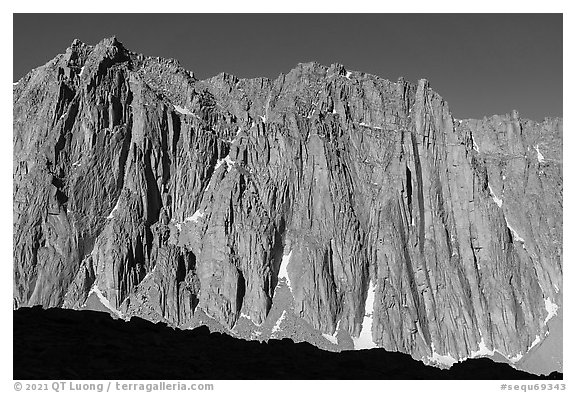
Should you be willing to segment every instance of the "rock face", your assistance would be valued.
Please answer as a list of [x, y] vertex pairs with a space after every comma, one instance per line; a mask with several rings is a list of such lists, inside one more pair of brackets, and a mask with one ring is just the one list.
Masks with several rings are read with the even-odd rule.
[[449, 365], [463, 358], [500, 353], [515, 362], [547, 335], [547, 323], [562, 303], [562, 119], [545, 119], [541, 124], [520, 118], [518, 113], [475, 120], [455, 120], [446, 102], [422, 79], [416, 86], [402, 79], [392, 82], [367, 74], [347, 71], [342, 65], [302, 64], [276, 79], [239, 79], [225, 73], [201, 82], [174, 60], [145, 57], [128, 51], [113, 37], [91, 47], [75, 40], [65, 53], [29, 73], [14, 86], [14, 308], [36, 305], [81, 309], [94, 297], [122, 319], [137, 316], [185, 328], [200, 324], [200, 314], [234, 333], [244, 323], [254, 339], [272, 324], [271, 334], [311, 341], [303, 332], [340, 348], [380, 347], [409, 354], [430, 363]]

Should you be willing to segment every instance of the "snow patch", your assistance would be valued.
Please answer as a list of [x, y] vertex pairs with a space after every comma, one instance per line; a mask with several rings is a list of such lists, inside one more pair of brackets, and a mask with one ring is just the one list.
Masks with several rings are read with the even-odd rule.
[[483, 356], [490, 356], [494, 355], [495, 351], [493, 350], [489, 350], [486, 345], [483, 337], [481, 335], [481, 340], [478, 344], [479, 347], [478, 351], [472, 351], [471, 353], [471, 357], [473, 358]]
[[455, 363], [458, 361], [449, 354], [445, 355], [441, 355], [436, 352], [435, 349], [434, 343], [432, 343], [431, 346], [432, 352], [432, 356], [427, 358], [431, 361], [435, 363], [444, 365], [450, 367]]
[[[491, 350], [488, 349], [484, 341], [484, 339], [481, 335], [481, 340], [478, 344], [479, 348], [478, 351], [472, 351], [469, 358], [473, 358], [487, 356], [492, 356], [496, 353], [498, 353], [509, 360], [509, 361], [513, 363], [517, 363], [524, 355], [523, 353], [518, 353], [517, 355], [510, 357], [495, 349]], [[532, 346], [528, 350], [539, 342], [539, 337], [537, 337]], [[463, 360], [465, 359], [460, 359]]]
[[535, 148], [537, 152], [537, 158], [540, 163], [546, 162], [545, 161], [544, 157], [541, 153], [539, 149], [539, 145], [536, 145]]
[[526, 241], [521, 237], [520, 237], [516, 230], [510, 226], [505, 216], [505, 219], [507, 226], [512, 233], [513, 235], [513, 239], [514, 241], [518, 241], [523, 243]]
[[262, 121], [262, 122], [266, 123], [266, 116], [259, 116]]
[[[473, 144], [473, 149], [478, 152], [479, 152], [479, 148], [474, 138], [472, 133], [470, 133]], [[460, 123], [462, 122], [460, 119]]]
[[188, 115], [194, 115], [194, 113], [187, 109], [183, 107], [177, 105], [173, 105], [175, 110], [181, 114]]
[[490, 184], [488, 183], [489, 190], [492, 197], [492, 198], [496, 204], [500, 207], [502, 207], [502, 203], [503, 203], [502, 199], [498, 198], [493, 191], [493, 190]]
[[94, 285], [91, 289], [88, 295], [89, 296], [93, 293], [95, 293], [102, 304], [104, 306], [112, 312], [121, 318], [125, 318], [124, 317], [123, 313], [116, 309], [115, 307], [111, 305], [110, 301], [106, 298], [97, 285]]
[[338, 345], [338, 341], [336, 336], [336, 332], [335, 331], [334, 335], [330, 335], [323, 333], [322, 334], [323, 337], [328, 341], [335, 345]]
[[290, 279], [288, 274], [287, 267], [290, 262], [290, 260], [292, 253], [292, 249], [287, 255], [283, 255], [281, 261], [280, 267], [278, 275], [278, 280], [279, 282], [281, 278], [284, 278], [291, 291], [292, 289]]
[[199, 210], [197, 210], [192, 216], [188, 217], [183, 221], [187, 222], [192, 221], [192, 222], [196, 222], [201, 218], [204, 216], [204, 212], [202, 212]]
[[13, 86], [15, 86], [19, 84], [19, 80], [18, 82], [13, 82]]
[[225, 158], [218, 160], [216, 165], [215, 168], [216, 169], [220, 167], [223, 163], [226, 163], [227, 165], [227, 171], [229, 172], [234, 164], [235, 164], [235, 161], [231, 160], [230, 156], [228, 154]]
[[377, 346], [374, 342], [372, 337], [372, 333], [373, 313], [376, 287], [371, 280], [370, 282], [366, 299], [365, 306], [364, 317], [361, 330], [359, 337], [353, 337], [354, 349], [365, 349], [376, 348]]
[[277, 321], [275, 325], [272, 329], [272, 333], [275, 333], [279, 331], [280, 329], [281, 324], [286, 317], [286, 310], [284, 310], [282, 314], [278, 320]]
[[80, 160], [77, 161], [73, 163], [72, 164], [73, 167], [78, 166], [78, 167], [81, 166]]
[[350, 80], [352, 78], [350, 78], [352, 74], [350, 71], [347, 71], [345, 77]]
[[340, 321], [338, 321], [334, 332], [333, 335], [322, 333], [322, 336], [327, 340], [336, 345], [338, 345], [338, 343], [337, 334], [339, 329]]
[[[250, 316], [244, 313], [241, 313], [240, 317], [243, 317], [251, 322], [256, 326], [261, 326], [261, 324], [256, 323]], [[259, 335], [262, 333], [260, 332], [261, 333], [257, 335]]]
[[107, 219], [112, 219], [116, 216], [114, 214], [119, 208], [120, 198], [119, 198], [116, 204], [110, 213], [107, 217]]
[[539, 343], [541, 342], [540, 336], [536, 336], [535, 340], [534, 340], [530, 346], [527, 351], [529, 351], [533, 348]]
[[559, 293], [559, 287], [555, 284], [553, 285], [556, 293]]
[[182, 229], [182, 225], [189, 222], [196, 222], [203, 217], [204, 217], [205, 213], [201, 210], [197, 210], [197, 211], [192, 214], [194, 215], [185, 218], [183, 222], [179, 222], [173, 219], [172, 218], [171, 222], [180, 232]]
[[373, 126], [369, 124], [362, 122], [358, 124], [361, 126], [362, 126], [375, 129], [380, 129], [381, 131], [382, 127], [377, 126]]
[[85, 66], [82, 66], [80, 71], [79, 76], [82, 76], [83, 72], [85, 68]]
[[546, 324], [551, 319], [555, 316], [557, 315], [558, 308], [560, 308], [556, 304], [552, 302], [552, 301], [549, 297], [545, 299], [545, 307], [548, 313], [548, 314], [544, 322]]
[[179, 230], [177, 231], [181, 231], [181, 223], [177, 222], [173, 219], [172, 218], [171, 223]]
[[512, 363], [517, 363], [523, 356], [523, 354], [522, 353], [518, 353], [518, 354], [512, 357], [508, 358]]

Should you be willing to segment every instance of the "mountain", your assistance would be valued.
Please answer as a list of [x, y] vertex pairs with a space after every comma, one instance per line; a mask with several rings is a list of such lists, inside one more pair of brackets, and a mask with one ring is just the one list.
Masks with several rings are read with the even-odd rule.
[[[415, 85], [403, 79], [393, 82], [338, 65], [302, 64], [275, 79], [240, 79], [224, 73], [202, 81], [175, 60], [143, 56], [129, 51], [114, 37], [92, 46], [75, 40], [65, 53], [27, 74], [13, 86], [14, 308], [35, 306], [102, 310], [124, 319], [138, 317], [187, 330], [202, 325], [239, 337], [257, 340], [286, 337], [335, 351], [379, 347], [408, 354], [428, 364], [446, 367], [466, 358], [492, 355], [516, 364], [550, 340], [561, 341], [561, 335], [548, 333], [562, 304], [562, 118], [546, 118], [540, 123], [521, 118], [517, 112], [474, 120], [454, 120], [447, 103], [422, 79]], [[560, 370], [561, 354], [555, 352], [549, 367]]]

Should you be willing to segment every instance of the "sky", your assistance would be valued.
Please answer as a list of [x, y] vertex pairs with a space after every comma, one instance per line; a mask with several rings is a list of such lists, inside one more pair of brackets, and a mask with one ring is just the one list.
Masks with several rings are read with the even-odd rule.
[[562, 116], [563, 14], [13, 14], [13, 81], [61, 53], [77, 38], [88, 44], [95, 44], [103, 38], [115, 35], [129, 50], [147, 55], [174, 58], [201, 79], [215, 75], [223, 71], [242, 78], [263, 76], [275, 79], [281, 72], [286, 73], [301, 62], [315, 61], [328, 66], [333, 63], [341, 63], [348, 69], [373, 74], [394, 81], [401, 76], [415, 83], [422, 78], [428, 79], [432, 88], [446, 100], [455, 118], [478, 118], [518, 110], [522, 117], [538, 121], [548, 116]]

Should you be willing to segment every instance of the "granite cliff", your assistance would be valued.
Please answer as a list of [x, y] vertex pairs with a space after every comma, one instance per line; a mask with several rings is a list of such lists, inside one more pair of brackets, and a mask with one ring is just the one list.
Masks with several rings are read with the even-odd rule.
[[236, 336], [257, 339], [289, 337], [336, 350], [378, 347], [403, 352], [429, 363], [447, 366], [462, 359], [499, 354], [515, 363], [547, 336], [548, 324], [562, 305], [562, 119], [548, 118], [539, 123], [521, 118], [517, 112], [474, 120], [454, 120], [447, 103], [422, 79], [415, 85], [403, 79], [393, 82], [336, 65], [302, 64], [275, 79], [240, 79], [225, 73], [200, 81], [175, 60], [148, 57], [130, 52], [113, 37], [90, 47], [76, 39], [65, 53], [27, 74], [13, 86], [14, 307], [42, 306], [78, 309], [98, 307], [124, 319], [136, 316], [186, 329], [206, 323]]

